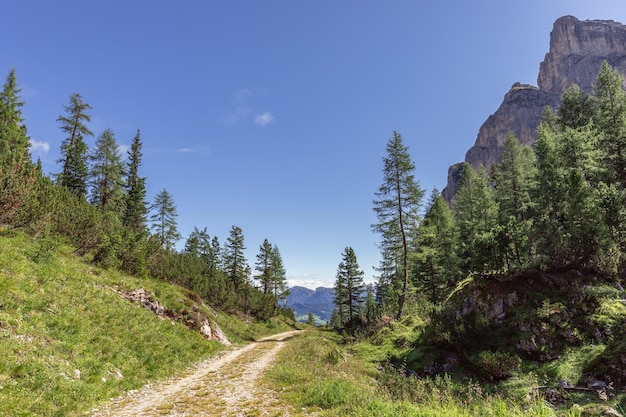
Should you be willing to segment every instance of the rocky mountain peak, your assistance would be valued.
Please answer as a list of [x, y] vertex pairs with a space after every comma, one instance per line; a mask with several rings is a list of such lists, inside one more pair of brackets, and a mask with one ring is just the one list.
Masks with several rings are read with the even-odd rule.
[[539, 88], [544, 91], [553, 93], [559, 96], [573, 83], [578, 84], [584, 91], [591, 92], [593, 82], [603, 60], [622, 72], [626, 74], [626, 25], [610, 20], [586, 20], [582, 21], [572, 16], [564, 16], [555, 21], [550, 38], [550, 49], [540, 67], [538, 82]]
[[[550, 37], [550, 48], [540, 66], [537, 87], [516, 82], [505, 95], [502, 103], [495, 113], [489, 116], [480, 128], [474, 146], [466, 152], [465, 161], [476, 168], [482, 165], [489, 171], [492, 165], [499, 161], [501, 147], [511, 131], [522, 143], [532, 145], [536, 139], [538, 126], [545, 106], [556, 108], [564, 91], [575, 82], [586, 92], [590, 92], [603, 60], [626, 75], [626, 25], [610, 20], [580, 20], [572, 16], [564, 16], [555, 21]], [[452, 200], [457, 189], [462, 167], [460, 163], [449, 167], [447, 185], [442, 194], [448, 201]]]

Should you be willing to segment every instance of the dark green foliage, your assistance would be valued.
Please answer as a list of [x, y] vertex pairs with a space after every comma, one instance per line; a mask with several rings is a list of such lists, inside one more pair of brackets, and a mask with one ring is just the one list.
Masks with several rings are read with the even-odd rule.
[[31, 192], [36, 178], [35, 169], [31, 161], [29, 150], [29, 141], [23, 121], [21, 108], [24, 104], [19, 97], [20, 90], [17, 85], [15, 70], [11, 70], [0, 94], [0, 224], [12, 223], [17, 220], [18, 211], [26, 202]]
[[155, 197], [155, 200], [152, 206], [154, 213], [151, 217], [152, 227], [161, 246], [167, 250], [173, 250], [175, 244], [181, 237], [177, 227], [177, 216], [176, 207], [172, 196], [166, 189], [162, 189]]
[[223, 267], [225, 273], [232, 283], [237, 292], [246, 284], [248, 283], [248, 278], [250, 273], [250, 269], [244, 254], [245, 247], [242, 229], [236, 226], [232, 226], [230, 234], [224, 247], [223, 260]]
[[273, 273], [272, 254], [273, 250], [272, 246], [266, 238], [260, 247], [257, 256], [257, 261], [255, 265], [255, 270], [259, 272], [259, 274], [253, 277], [260, 282], [263, 294], [271, 293], [272, 284], [274, 272]]
[[338, 266], [335, 284], [335, 302], [342, 325], [349, 323], [359, 316], [359, 309], [362, 302], [365, 289], [363, 278], [363, 271], [360, 270], [354, 250], [350, 247], [346, 247], [342, 255], [342, 260]]
[[124, 225], [130, 228], [136, 233], [142, 234], [146, 232], [146, 225], [148, 210], [146, 200], [146, 190], [145, 177], [139, 176], [139, 168], [142, 163], [142, 145], [140, 131], [138, 130], [134, 138], [130, 149], [128, 152], [128, 156], [126, 184], [126, 193], [125, 210], [123, 216]]
[[61, 147], [61, 157], [57, 162], [61, 163], [62, 167], [62, 171], [57, 176], [57, 183], [67, 188], [74, 194], [80, 197], [86, 197], [87, 193], [88, 169], [88, 146], [84, 141], [84, 137], [93, 135], [84, 123], [90, 121], [90, 117], [86, 112], [91, 109], [90, 105], [84, 102], [80, 94], [75, 93], [70, 96], [70, 104], [64, 107], [67, 115], [58, 117], [57, 121], [61, 123], [60, 129], [67, 135], [63, 141]]

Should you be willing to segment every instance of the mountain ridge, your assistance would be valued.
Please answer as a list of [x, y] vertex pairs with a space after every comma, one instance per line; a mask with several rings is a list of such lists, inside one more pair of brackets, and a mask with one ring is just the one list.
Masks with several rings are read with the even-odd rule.
[[[564, 91], [574, 83], [579, 85], [583, 91], [590, 93], [601, 64], [605, 60], [622, 74], [626, 75], [626, 25], [610, 20], [580, 20], [573, 16], [563, 16], [555, 21], [551, 32], [549, 49], [539, 67], [537, 86], [516, 82], [505, 95], [499, 108], [481, 125], [474, 144], [466, 153], [465, 159], [475, 170], [482, 166], [489, 172], [492, 165], [500, 160], [500, 150], [510, 132], [514, 134], [522, 144], [532, 145], [536, 141], [538, 128], [545, 106], [556, 108]], [[448, 168], [447, 184], [442, 193], [446, 200], [452, 201], [458, 188], [463, 163], [457, 163]]]

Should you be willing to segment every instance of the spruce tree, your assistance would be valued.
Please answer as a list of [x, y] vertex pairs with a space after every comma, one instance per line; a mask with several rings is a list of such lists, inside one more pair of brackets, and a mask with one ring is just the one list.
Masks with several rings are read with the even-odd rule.
[[91, 194], [91, 203], [97, 207], [121, 214], [122, 210], [124, 166], [119, 153], [119, 147], [115, 139], [114, 133], [110, 129], [106, 129], [98, 138], [92, 153], [89, 158], [91, 162], [91, 169], [90, 173], [92, 189]]
[[241, 290], [245, 290], [243, 285], [248, 284], [248, 278], [250, 270], [244, 253], [245, 249], [243, 232], [241, 228], [236, 226], [232, 226], [228, 239], [224, 246], [223, 259], [224, 272], [231, 281], [237, 294]]
[[79, 197], [86, 197], [87, 192], [88, 168], [88, 147], [84, 140], [84, 136], [89, 136], [93, 135], [84, 123], [90, 121], [90, 117], [86, 112], [91, 109], [90, 105], [84, 102], [80, 94], [75, 93], [70, 96], [70, 104], [67, 106], [63, 106], [67, 115], [58, 117], [57, 121], [61, 123], [61, 129], [67, 136], [63, 141], [61, 147], [61, 157], [57, 162], [62, 163], [62, 171], [57, 176], [57, 182]]
[[386, 275], [394, 280], [400, 279], [400, 283], [392, 283], [399, 287], [396, 318], [401, 319], [409, 290], [409, 267], [410, 237], [414, 235], [419, 222], [419, 212], [424, 192], [420, 187], [414, 176], [415, 167], [408, 153], [408, 147], [404, 146], [401, 135], [394, 131], [386, 146], [387, 154], [383, 159], [383, 183], [379, 188], [374, 201], [374, 209], [379, 222], [371, 226], [374, 231], [381, 234], [382, 239], [380, 245], [383, 254], [392, 264], [397, 273]]
[[259, 252], [256, 257], [257, 261], [255, 265], [255, 270], [259, 272], [259, 274], [254, 276], [254, 278], [260, 281], [264, 295], [271, 293], [272, 283], [274, 279], [274, 274], [272, 260], [273, 247], [266, 238], [263, 243], [260, 245]]
[[36, 172], [31, 160], [29, 149], [29, 141], [23, 121], [21, 109], [24, 104], [19, 97], [20, 90], [17, 86], [15, 70], [11, 70], [0, 94], [0, 224], [11, 223], [16, 219], [18, 211], [26, 202], [32, 190], [36, 177]]
[[359, 308], [363, 300], [363, 293], [365, 290], [364, 277], [364, 273], [360, 270], [354, 250], [350, 247], [346, 247], [342, 255], [342, 260], [339, 265], [337, 270], [335, 286], [335, 303], [344, 323], [351, 322], [354, 318], [358, 317]]
[[273, 274], [272, 284], [272, 291], [277, 303], [289, 296], [290, 292], [287, 281], [285, 268], [283, 262], [280, 252], [277, 246], [273, 244], [271, 256], [271, 262]]
[[155, 197], [155, 200], [152, 206], [154, 213], [151, 217], [152, 227], [155, 232], [160, 245], [167, 250], [173, 250], [176, 242], [181, 238], [177, 228], [177, 216], [176, 207], [171, 194], [166, 189], [162, 189]]
[[130, 228], [136, 233], [143, 234], [146, 229], [146, 223], [148, 211], [146, 200], [146, 186], [145, 184], [146, 178], [139, 175], [139, 168], [142, 163], [142, 148], [141, 135], [138, 129], [128, 153], [127, 173], [126, 184], [126, 201], [123, 219], [126, 226]]
[[26, 133], [26, 129], [22, 115], [22, 108], [24, 104], [20, 97], [21, 89], [18, 88], [15, 70], [12, 69], [7, 76], [6, 80], [0, 93], [0, 167], [6, 167], [24, 164], [31, 161], [29, 150], [29, 139]]

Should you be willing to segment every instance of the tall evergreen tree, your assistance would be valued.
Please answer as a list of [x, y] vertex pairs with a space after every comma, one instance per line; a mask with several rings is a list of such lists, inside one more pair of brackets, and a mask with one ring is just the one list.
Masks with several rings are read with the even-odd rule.
[[224, 271], [234, 286], [237, 293], [242, 290], [245, 284], [248, 284], [248, 280], [250, 269], [244, 254], [245, 249], [243, 232], [241, 228], [236, 226], [232, 226], [230, 234], [224, 246], [223, 258], [224, 257], [223, 263]]
[[260, 245], [259, 252], [256, 257], [257, 261], [255, 265], [255, 270], [259, 272], [259, 274], [254, 276], [254, 278], [260, 281], [264, 295], [265, 294], [271, 293], [272, 285], [274, 278], [274, 274], [272, 260], [273, 247], [266, 238], [263, 243]]
[[285, 269], [281, 255], [277, 246], [273, 244], [271, 256], [271, 261], [273, 274], [272, 285], [272, 291], [277, 303], [284, 299], [290, 294], [290, 290], [288, 286]]
[[26, 129], [22, 115], [22, 108], [24, 104], [20, 97], [21, 89], [18, 88], [15, 70], [13, 68], [7, 76], [6, 80], [0, 93], [0, 166], [4, 167], [23, 164], [31, 161], [29, 150], [29, 139], [26, 133]]
[[20, 90], [17, 86], [15, 70], [11, 70], [0, 94], [0, 224], [13, 222], [19, 209], [26, 203], [36, 178], [35, 169], [32, 163], [29, 151], [29, 141], [23, 121], [21, 109], [24, 104], [19, 97]]
[[98, 138], [93, 151], [89, 158], [91, 162], [91, 170], [90, 174], [92, 187], [91, 198], [91, 203], [97, 207], [115, 212], [121, 214], [122, 209], [123, 187], [124, 166], [119, 153], [119, 147], [115, 139], [114, 134], [110, 129], [106, 129]]
[[128, 153], [127, 175], [126, 182], [126, 204], [123, 219], [126, 226], [131, 228], [136, 233], [145, 233], [148, 210], [146, 200], [146, 186], [145, 184], [146, 178], [139, 175], [139, 168], [142, 163], [142, 148], [141, 135], [138, 129]]
[[350, 247], [346, 247], [342, 255], [342, 260], [339, 265], [337, 270], [335, 286], [335, 304], [344, 323], [348, 323], [358, 316], [360, 306], [363, 301], [363, 293], [365, 290], [364, 278], [363, 277], [364, 273], [360, 270], [354, 250]]
[[413, 174], [415, 167], [408, 153], [408, 147], [404, 145], [400, 134], [394, 131], [392, 137], [388, 142], [386, 148], [387, 154], [383, 159], [383, 183], [379, 188], [374, 201], [374, 209], [379, 222], [371, 226], [374, 231], [381, 234], [382, 239], [380, 246], [383, 252], [396, 254], [399, 256], [389, 256], [388, 260], [394, 262], [393, 267], [399, 273], [388, 276], [401, 280], [398, 296], [398, 309], [396, 313], [396, 318], [401, 318], [409, 291], [409, 239], [417, 228], [419, 221], [419, 212], [424, 192], [420, 187]]
[[61, 123], [61, 129], [67, 136], [63, 141], [61, 147], [61, 157], [57, 162], [62, 163], [62, 169], [61, 173], [57, 175], [57, 180], [60, 185], [67, 188], [76, 195], [82, 197], [86, 197], [87, 192], [88, 168], [88, 147], [84, 140], [84, 136], [89, 136], [93, 135], [84, 123], [90, 121], [90, 117], [86, 112], [91, 109], [90, 105], [84, 102], [80, 94], [75, 93], [70, 96], [70, 104], [64, 107], [67, 116], [60, 115], [56, 120]]
[[448, 204], [436, 189], [432, 193], [428, 209], [418, 229], [416, 256], [416, 268], [417, 286], [434, 304], [442, 301], [456, 282], [459, 276], [460, 268], [460, 261], [458, 257], [459, 233], [453, 214]]
[[626, 94], [623, 89], [624, 79], [620, 72], [613, 68], [604, 60], [594, 86], [594, 95], [593, 100], [596, 110], [593, 118], [594, 124], [601, 133], [598, 144], [604, 153], [606, 165], [612, 168], [609, 172], [612, 176], [606, 182], [618, 182], [622, 188], [626, 188]]
[[177, 217], [176, 207], [171, 194], [166, 189], [162, 189], [155, 197], [154, 203], [152, 207], [154, 213], [151, 217], [152, 227], [156, 234], [159, 242], [162, 247], [168, 250], [173, 250], [176, 242], [181, 238], [179, 231], [178, 233], [176, 217]]
[[498, 206], [498, 220], [500, 227], [499, 239], [498, 244], [508, 269], [527, 266], [533, 253], [532, 243], [529, 239], [532, 226], [532, 211], [535, 206], [532, 196], [535, 188], [536, 170], [536, 157], [532, 149], [526, 145], [521, 145], [516, 137], [510, 133], [501, 150], [501, 160], [493, 167], [494, 196]]
[[496, 252], [494, 230], [497, 223], [497, 205], [485, 171], [482, 167], [476, 172], [467, 161], [463, 167], [459, 189], [455, 197], [454, 204], [455, 217], [459, 230], [461, 243], [460, 254], [464, 269], [481, 273], [493, 272], [494, 265], [500, 266], [500, 257]]

